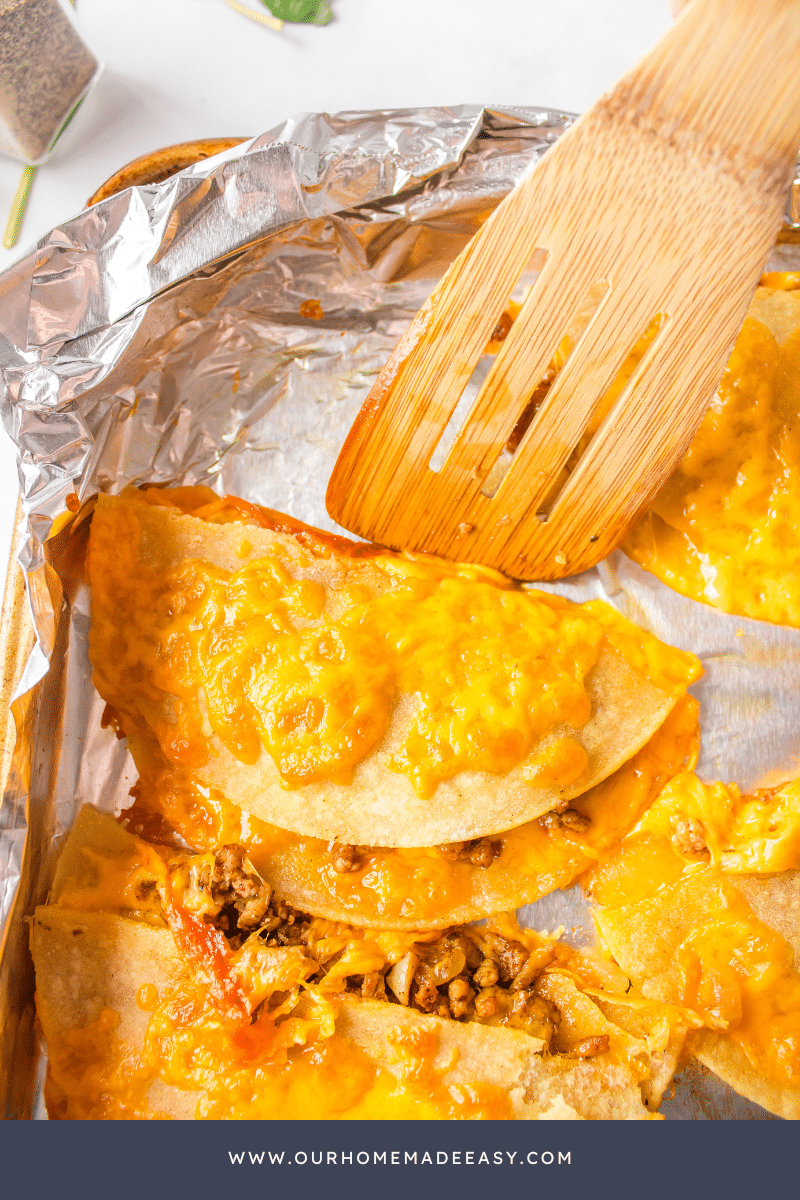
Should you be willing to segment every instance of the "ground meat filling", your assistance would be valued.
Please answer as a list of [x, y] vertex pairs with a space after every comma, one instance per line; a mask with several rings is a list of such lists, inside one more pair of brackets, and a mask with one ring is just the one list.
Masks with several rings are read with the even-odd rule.
[[[447, 1019], [466, 1020], [518, 1028], [544, 1040], [549, 1045], [560, 1019], [557, 1008], [537, 990], [544, 970], [566, 962], [572, 953], [567, 945], [547, 941], [532, 950], [522, 944], [480, 926], [461, 926], [443, 931], [434, 942], [419, 941], [399, 961], [367, 974], [348, 976], [344, 981], [344, 993], [406, 1006]], [[309, 982], [320, 982], [342, 955], [323, 959], [311, 933], [315, 919], [275, 898], [269, 885], [258, 875], [240, 846], [230, 845], [191, 861], [184, 903], [224, 933], [234, 950], [254, 933], [270, 947], [303, 946], [318, 965]], [[603, 1038], [583, 1042], [572, 1052], [586, 1058], [606, 1051]]]
[[590, 827], [592, 819], [574, 809], [569, 808], [560, 812], [554, 810], [540, 818], [540, 822], [547, 830], [555, 828], [568, 830], [574, 833], [583, 833]]
[[261, 877], [249, 861], [242, 847], [234, 844], [221, 847], [213, 856], [205, 855], [190, 861], [188, 884], [184, 894], [184, 905], [199, 915], [208, 923], [223, 931], [234, 949], [238, 948], [249, 935], [255, 932], [270, 946], [303, 945], [303, 929], [307, 930], [312, 918], [298, 912], [274, 897], [271, 886]]
[[[436, 848], [443, 858], [451, 862], [468, 862], [477, 868], [486, 868], [492, 865], [502, 853], [503, 847], [502, 840], [485, 837], [466, 841], [440, 845]], [[334, 842], [329, 849], [329, 855], [333, 869], [340, 874], [360, 872], [364, 867], [370, 848]]]
[[469, 841], [440, 845], [436, 847], [441, 856], [451, 862], [466, 861], [478, 868], [488, 868], [501, 855], [503, 848], [502, 840], [483, 837]]
[[570, 1053], [574, 1057], [585, 1058], [594, 1057], [600, 1054], [605, 1053], [609, 1050], [610, 1040], [608, 1035], [600, 1035], [587, 1038], [577, 1044]]
[[558, 1018], [557, 1010], [537, 989], [537, 983], [545, 968], [566, 960], [570, 953], [569, 947], [555, 943], [548, 943], [532, 951], [516, 942], [479, 927], [461, 926], [444, 932], [435, 942], [418, 945], [384, 974], [386, 999], [439, 1017], [519, 1028], [550, 1043]]
[[336, 872], [341, 874], [357, 872], [363, 868], [365, 856], [364, 848], [359, 846], [333, 842], [329, 852], [333, 868]]
[[695, 818], [678, 815], [672, 815], [671, 822], [674, 831], [672, 841], [678, 853], [685, 857], [695, 856], [706, 850], [705, 830], [701, 822]]

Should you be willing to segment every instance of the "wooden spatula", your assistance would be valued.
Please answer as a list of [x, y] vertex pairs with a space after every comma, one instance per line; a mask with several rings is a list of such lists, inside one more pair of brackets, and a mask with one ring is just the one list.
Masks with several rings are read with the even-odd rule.
[[[554, 579], [589, 568], [614, 549], [680, 460], [713, 394], [781, 220], [800, 142], [800, 0], [693, 0], [655, 49], [572, 127], [494, 212], [448, 271], [387, 362], [343, 447], [329, 484], [327, 510], [343, 527], [381, 544], [489, 564], [518, 579]], [[523, 271], [533, 263], [540, 271], [439, 471], [429, 465], [443, 434]], [[566, 334], [570, 355], [547, 390], [542, 382]], [[545, 396], [532, 413], [534, 395]]]

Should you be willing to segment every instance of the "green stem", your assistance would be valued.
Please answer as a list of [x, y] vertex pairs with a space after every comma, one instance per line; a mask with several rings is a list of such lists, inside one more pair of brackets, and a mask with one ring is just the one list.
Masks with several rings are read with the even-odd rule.
[[17, 242], [36, 170], [35, 166], [29, 165], [24, 168], [11, 208], [2, 241], [3, 246], [7, 249], [11, 249]]

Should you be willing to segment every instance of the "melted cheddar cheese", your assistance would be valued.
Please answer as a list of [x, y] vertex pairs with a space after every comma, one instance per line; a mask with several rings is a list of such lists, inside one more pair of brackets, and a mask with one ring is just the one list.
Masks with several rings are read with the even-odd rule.
[[[392, 767], [409, 775], [420, 795], [431, 795], [439, 782], [467, 769], [505, 773], [526, 760], [533, 744], [558, 725], [584, 726], [592, 711], [583, 681], [595, 663], [605, 628], [588, 613], [510, 588], [503, 579], [475, 569], [386, 558], [372, 559], [387, 576], [383, 595], [361, 597], [358, 582], [351, 584], [342, 615], [319, 622], [325, 603], [325, 589], [314, 581], [295, 581], [276, 558], [262, 558], [232, 574], [198, 561], [186, 563], [171, 584], [168, 602], [170, 617], [161, 630], [161, 652], [153, 675], [156, 684], [190, 700], [203, 686], [210, 726], [240, 762], [254, 763], [264, 744], [288, 786], [329, 779], [348, 783], [352, 769], [384, 735], [398, 690], [421, 698], [410, 732], [391, 760]], [[564, 757], [558, 777], [572, 783], [589, 764], [584, 750], [572, 741], [573, 754]], [[201, 731], [178, 724], [170, 743], [202, 744]]]
[[[136, 552], [123, 541], [115, 550], [136, 632], [114, 660], [111, 645], [105, 648], [104, 670], [142, 680], [139, 702], [147, 707], [158, 692], [178, 698], [173, 710], [150, 715], [151, 727], [169, 761], [194, 769], [206, 761], [211, 733], [243, 764], [254, 764], [266, 748], [288, 789], [327, 780], [343, 784], [384, 737], [399, 697], [414, 697], [414, 709], [402, 738], [388, 756], [388, 767], [407, 776], [420, 797], [431, 796], [441, 782], [465, 772], [509, 773], [516, 767], [533, 786], [572, 786], [588, 769], [587, 753], [570, 731], [580, 730], [592, 716], [586, 681], [602, 650], [614, 652], [658, 689], [678, 696], [700, 670], [695, 659], [638, 630], [601, 601], [576, 606], [556, 596], [521, 589], [493, 570], [419, 556], [376, 553], [374, 548], [349, 545], [347, 581], [333, 590], [310, 578], [295, 578], [278, 550], [228, 571], [196, 557], [162, 573], [132, 558], [127, 570], [124, 555]], [[275, 518], [244, 502], [217, 498], [206, 488], [130, 492], [130, 504], [169, 504], [213, 523], [258, 522], [275, 527]], [[327, 557], [332, 552], [302, 528], [298, 540]], [[96, 611], [93, 628], [102, 640], [102, 617]], [[98, 570], [94, 591], [104, 586]], [[543, 738], [565, 729], [542, 747]], [[249, 546], [244, 523], [241, 544]]]
[[661, 971], [672, 980], [667, 998], [696, 1012], [708, 1029], [724, 1033], [740, 1049], [757, 1072], [776, 1087], [800, 1088], [800, 978], [790, 943], [760, 919], [733, 881], [739, 873], [771, 873], [800, 867], [800, 783], [744, 797], [734, 785], [704, 784], [688, 772], [672, 781], [620, 845], [599, 864], [587, 879], [593, 898], [603, 910], [622, 914], [614, 923], [620, 938], [625, 924], [646, 917], [649, 926], [671, 928], [659, 913], [680, 914], [673, 919], [687, 924], [678, 934], [665, 933]]
[[105, 1007], [96, 1020], [47, 1040], [51, 1064], [44, 1093], [50, 1119], [168, 1119], [172, 1113], [160, 1110], [151, 1090], [153, 1084], [176, 1087], [197, 1097], [186, 1114], [200, 1119], [253, 1120], [511, 1119], [514, 1115], [509, 1097], [501, 1088], [483, 1082], [466, 1085], [448, 1082], [434, 1064], [438, 1048], [434, 1035], [388, 1027], [387, 1034], [397, 1065], [392, 1073], [378, 1065], [353, 1042], [334, 1033], [322, 1038], [313, 1019], [292, 1017], [277, 1026], [266, 1009], [248, 1025], [219, 1020], [188, 987], [166, 996], [153, 1013], [142, 1053], [135, 1053], [118, 1038], [119, 1014]]
[[[797, 553], [797, 531], [800, 526], [800, 303], [780, 305], [780, 297], [800, 288], [798, 273], [767, 274], [740, 333], [714, 399], [683, 461], [623, 547], [628, 555], [677, 591], [732, 613], [800, 627], [800, 560]], [[781, 341], [757, 315], [770, 303], [776, 310], [775, 325], [789, 334]]]
[[[124, 1002], [125, 1020], [109, 1005], [85, 1025], [53, 1029], [49, 1011], [39, 1006], [51, 1056], [46, 1098], [51, 1116], [66, 1119], [136, 1119], [191, 1115], [204, 1119], [514, 1119], [524, 1098], [519, 1082], [515, 1094], [482, 1076], [474, 1061], [459, 1075], [460, 1052], [445, 1030], [465, 1028], [457, 1021], [407, 1020], [409, 997], [399, 999], [397, 972], [407, 964], [444, 985], [464, 973], [468, 955], [473, 973], [494, 961], [517, 973], [510, 991], [488, 985], [501, 998], [491, 1011], [476, 1006], [468, 1021], [525, 1032], [530, 1054], [574, 1057], [595, 1056], [609, 1072], [622, 1071], [628, 1087], [648, 1083], [654, 1060], [674, 1060], [693, 1015], [631, 993], [629, 981], [609, 963], [583, 955], [549, 937], [520, 927], [510, 914], [478, 927], [423, 933], [366, 929], [296, 914], [266, 893], [270, 907], [259, 909], [261, 925], [231, 938], [227, 905], [238, 895], [236, 877], [225, 877], [222, 900], [213, 900], [213, 856], [159, 852], [114, 824], [113, 819], [88, 807], [82, 810], [49, 908], [38, 910], [37, 919], [47, 928], [68, 902], [67, 920], [75, 913], [123, 913], [129, 900], [132, 868], [154, 885], [177, 953], [154, 985], [147, 956], [121, 927], [97, 926], [108, 939], [108, 959], [89, 987], [105, 993], [104, 969], [115, 975], [119, 955], [122, 979], [140, 978]], [[358, 1031], [361, 981], [375, 974], [394, 991], [365, 1014], [368, 1025], [379, 1015], [377, 1048]], [[516, 1079], [522, 1064], [513, 1056], [502, 1069]], [[131, 1042], [131, 1009], [144, 1032]], [[498, 1054], [510, 1054], [508, 1043], [499, 1042]], [[130, 932], [140, 925], [128, 919], [122, 922]]]
[[800, 975], [794, 968], [791, 946], [757, 917], [742, 896], [720, 888], [705, 923], [696, 927], [677, 948], [677, 960], [681, 977], [680, 1002], [698, 1012], [710, 1027], [725, 1030], [759, 1073], [775, 1084], [800, 1090]]
[[663, 789], [658, 798], [636, 826], [637, 834], [652, 834], [671, 838], [674, 849], [689, 861], [696, 861], [698, 856], [728, 872], [765, 874], [800, 868], [800, 779], [778, 788], [763, 789], [752, 795], [742, 795], [737, 785], [717, 783], [705, 784], [691, 773], [678, 776]]
[[681, 769], [693, 766], [697, 753], [697, 701], [684, 696], [649, 743], [613, 776], [571, 802], [571, 810], [585, 820], [586, 828], [573, 829], [556, 821], [536, 820], [504, 833], [495, 841], [493, 862], [488, 866], [474, 865], [468, 858], [453, 859], [446, 847], [398, 848], [359, 847], [359, 866], [345, 873], [335, 869], [330, 843], [286, 831], [244, 812], [215, 790], [200, 788], [167, 765], [148, 782], [139, 781], [136, 802], [124, 815], [131, 830], [157, 838], [169, 837], [173, 831], [197, 851], [212, 851], [228, 843], [242, 844], [262, 877], [281, 880], [285, 891], [299, 887], [297, 905], [371, 925], [429, 928], [440, 926], [443, 914], [457, 914], [449, 919], [468, 920], [480, 913], [532, 902], [556, 889], [566, 887], [633, 826], [665, 781]]
[[359, 1046], [335, 1034], [309, 1046], [292, 1049], [282, 1062], [270, 1061], [269, 1049], [262, 1049], [258, 1019], [246, 1032], [205, 1025], [197, 1029], [174, 1025], [163, 1016], [157, 1030], [151, 1030], [150, 1051], [163, 1078], [183, 1088], [193, 1085], [203, 1089], [196, 1116], [201, 1119], [310, 1120], [393, 1120], [512, 1119], [510, 1097], [499, 1088], [482, 1082], [468, 1086], [447, 1084], [432, 1062], [438, 1047], [395, 1028], [386, 1032], [402, 1070], [396, 1074], [376, 1065]]

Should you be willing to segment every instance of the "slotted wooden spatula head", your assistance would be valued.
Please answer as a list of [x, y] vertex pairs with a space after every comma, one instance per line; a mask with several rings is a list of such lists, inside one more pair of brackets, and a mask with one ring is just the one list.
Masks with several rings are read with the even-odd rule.
[[[800, 0], [694, 0], [654, 50], [569, 130], [494, 212], [448, 271], [387, 362], [343, 447], [329, 484], [327, 510], [343, 527], [381, 544], [491, 565], [518, 579], [553, 579], [589, 568], [614, 549], [680, 460], [711, 398], [781, 221], [800, 140]], [[532, 261], [540, 267], [535, 281], [439, 470], [434, 453], [522, 273]], [[571, 351], [548, 388], [556, 350]], [[545, 395], [534, 412], [531, 398]]]

